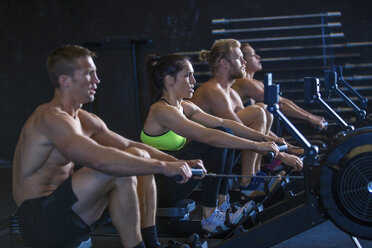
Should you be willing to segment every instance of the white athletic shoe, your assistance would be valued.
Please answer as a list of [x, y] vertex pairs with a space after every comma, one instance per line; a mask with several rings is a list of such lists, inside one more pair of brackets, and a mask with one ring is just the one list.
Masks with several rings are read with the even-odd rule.
[[225, 231], [229, 229], [226, 225], [225, 227], [226, 212], [222, 212], [217, 207], [216, 209], [212, 214], [211, 216], [205, 219], [202, 219], [201, 223], [202, 229], [207, 231], [211, 233], [217, 233]]

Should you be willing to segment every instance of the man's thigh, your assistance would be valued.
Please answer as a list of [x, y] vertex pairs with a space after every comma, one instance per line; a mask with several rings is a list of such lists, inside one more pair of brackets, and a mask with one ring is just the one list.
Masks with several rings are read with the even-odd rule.
[[72, 206], [77, 200], [76, 196], [72, 188], [71, 178], [68, 178], [58, 186], [58, 188], [51, 194], [47, 196], [39, 198], [28, 200], [23, 203], [18, 210], [21, 231], [23, 236], [27, 243], [34, 247], [57, 247], [72, 243], [75, 240], [91, 232], [91, 227], [72, 210]]
[[112, 177], [91, 169], [84, 167], [75, 172], [72, 176], [72, 188], [74, 193], [78, 199], [72, 207], [72, 208], [88, 225], [92, 225], [96, 221], [99, 219], [108, 204], [108, 198], [110, 190], [112, 190], [113, 179]]

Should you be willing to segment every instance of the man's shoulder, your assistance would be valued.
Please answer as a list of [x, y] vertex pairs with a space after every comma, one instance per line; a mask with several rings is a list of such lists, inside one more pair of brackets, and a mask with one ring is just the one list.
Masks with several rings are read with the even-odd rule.
[[216, 83], [210, 80], [201, 84], [198, 88], [195, 93], [198, 94], [206, 96], [213, 96], [217, 94], [223, 94], [223, 93]]
[[232, 86], [232, 90], [233, 88], [240, 96], [244, 98], [249, 97], [254, 97], [255, 94], [263, 93], [263, 83], [260, 81], [255, 79], [241, 78], [239, 79], [237, 79]]
[[84, 119], [86, 118], [91, 119], [89, 118], [98, 119], [100, 118], [95, 114], [83, 109], [79, 109], [78, 114], [79, 118], [81, 119], [85, 118]]
[[34, 123], [38, 124], [35, 126], [40, 126], [44, 123], [54, 118], [58, 115], [58, 110], [57, 110], [50, 105], [49, 103], [44, 103], [46, 104], [39, 105], [29, 117], [26, 123], [26, 125], [30, 123]]
[[53, 123], [59, 123], [50, 121], [55, 117], [51, 117], [50, 111], [47, 104], [42, 105], [38, 106], [25, 122], [22, 129], [21, 134], [23, 142], [27, 142], [32, 140], [33, 145], [37, 144], [41, 144], [45, 145], [50, 143], [48, 140], [48, 133], [51, 127], [55, 127]]
[[52, 104], [47, 103], [40, 106], [36, 109], [33, 115], [34, 115], [35, 120], [36, 120], [42, 125], [54, 125], [54, 123], [59, 122], [63, 120], [67, 120], [71, 119], [72, 121], [72, 116], [70, 116], [67, 112], [62, 110], [59, 106], [56, 106]]
[[[26, 123], [30, 126], [36, 129], [40, 129], [44, 134], [48, 130], [54, 130], [62, 127], [66, 124], [71, 127], [78, 127], [77, 123], [72, 115], [62, 109], [62, 107], [51, 102], [40, 105], [37, 107], [32, 115], [31, 115]], [[93, 115], [88, 112], [84, 110], [80, 111], [79, 109], [79, 120], [94, 119]]]
[[241, 88], [247, 87], [251, 86], [255, 84], [255, 80], [246, 78], [245, 77], [241, 77], [243, 78], [236, 79], [233, 85], [232, 84], [232, 88], [236, 89]]
[[80, 109], [78, 113], [78, 117], [84, 129], [91, 131], [94, 130], [102, 130], [107, 128], [105, 122], [101, 119], [95, 114], [82, 109]]

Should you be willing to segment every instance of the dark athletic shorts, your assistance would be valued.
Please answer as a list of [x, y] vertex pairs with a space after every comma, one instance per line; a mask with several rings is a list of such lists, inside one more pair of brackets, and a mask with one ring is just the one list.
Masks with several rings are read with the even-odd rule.
[[18, 210], [19, 223], [22, 235], [26, 243], [32, 247], [57, 247], [69, 245], [74, 243], [91, 232], [97, 226], [99, 221], [91, 227], [86, 224], [71, 208], [73, 204], [78, 200], [72, 189], [71, 176], [58, 186], [58, 188], [50, 195], [34, 199], [27, 200], [22, 203]]

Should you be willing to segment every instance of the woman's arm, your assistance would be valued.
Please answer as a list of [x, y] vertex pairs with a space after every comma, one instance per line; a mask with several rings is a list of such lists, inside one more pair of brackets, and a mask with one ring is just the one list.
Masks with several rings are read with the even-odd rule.
[[206, 113], [197, 106], [191, 102], [185, 100], [184, 108], [188, 110], [190, 119], [204, 126], [214, 128], [218, 126], [221, 126], [229, 128], [233, 131], [236, 136], [251, 140], [264, 142], [267, 141], [272, 141], [282, 143], [284, 143], [284, 139], [267, 135], [255, 130], [240, 123], [236, 121], [217, 117]]
[[[182, 136], [193, 140], [211, 145], [212, 146], [246, 150], [245, 149], [252, 150], [264, 154], [269, 151], [273, 151], [276, 155], [278, 152], [278, 146], [273, 142], [262, 142], [260, 143], [243, 138], [232, 135], [222, 131], [210, 128], [187, 118], [187, 116], [190, 117], [194, 114], [190, 108], [192, 103], [187, 103], [183, 105], [186, 116], [184, 116], [179, 110], [171, 106], [159, 104], [153, 110], [154, 121], [170, 130], [171, 130]], [[213, 127], [219, 126], [218, 119], [213, 119], [215, 122], [215, 126], [211, 123]]]

